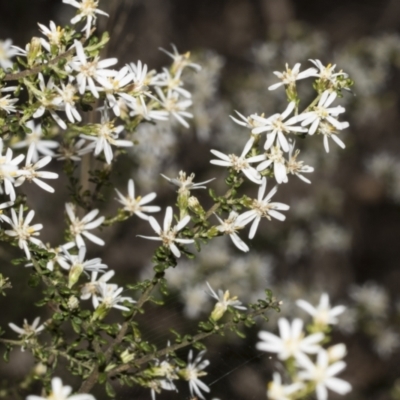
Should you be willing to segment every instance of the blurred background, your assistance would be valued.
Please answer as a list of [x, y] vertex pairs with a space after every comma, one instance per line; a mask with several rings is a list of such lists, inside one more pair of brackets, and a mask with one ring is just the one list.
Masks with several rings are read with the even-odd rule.
[[[159, 174], [176, 177], [180, 170], [196, 174], [196, 182], [216, 177], [223, 183], [224, 170], [209, 166], [210, 148], [225, 152], [240, 152], [247, 138], [247, 130], [234, 124], [229, 117], [238, 109], [243, 115], [281, 112], [287, 103], [283, 89], [271, 92], [266, 88], [277, 81], [272, 71], [283, 71], [285, 64], [301, 63], [304, 69], [310, 66], [309, 59], [320, 59], [324, 65], [331, 63], [348, 73], [355, 82], [352, 93], [346, 93], [340, 103], [346, 107], [345, 119], [351, 124], [341, 137], [346, 144], [344, 151], [331, 142], [331, 153], [326, 154], [320, 137], [297, 141], [303, 159], [316, 170], [311, 176], [312, 186], [291, 178], [289, 184], [281, 185], [275, 199], [291, 206], [285, 222], [263, 221], [257, 237], [250, 243], [251, 251], [248, 255], [239, 254], [223, 237], [203, 249], [196, 260], [181, 260], [176, 268], [167, 272], [171, 293], [162, 316], [150, 307], [143, 321], [149, 338], [162, 347], [171, 336], [167, 331], [171, 327], [181, 332], [195, 328], [197, 320], [206, 318], [213, 301], [204, 293], [206, 280], [215, 289], [227, 289], [243, 301], [255, 301], [268, 286], [283, 303], [281, 314], [270, 315], [270, 322], [263, 322], [242, 341], [230, 335], [207, 342], [211, 364], [205, 382], [211, 385], [212, 397], [232, 400], [263, 399], [272, 371], [280, 368], [277, 359], [254, 351], [257, 329], [274, 330], [279, 316], [307, 318], [293, 303], [300, 297], [317, 305], [321, 292], [328, 292], [333, 304], [344, 304], [349, 307], [332, 334], [336, 343], [342, 341], [348, 345], [347, 368], [341, 376], [354, 386], [348, 399], [400, 399], [400, 317], [400, 143], [399, 136], [400, 0], [206, 0], [189, 2], [184, 0], [110, 0], [101, 2], [100, 8], [110, 12], [110, 19], [99, 19], [99, 29], [112, 33], [107, 55], [118, 56], [121, 65], [141, 60], [157, 70], [171, 62], [158, 48], [170, 49], [171, 42], [182, 52], [190, 51], [203, 70], [197, 74], [188, 71], [184, 78], [193, 95], [193, 122], [189, 130], [171, 124], [143, 125], [135, 135], [138, 145], [127, 155], [114, 175], [121, 191], [126, 192], [127, 179], [134, 178], [139, 193], [158, 192], [157, 205], [174, 205], [174, 190]], [[149, 224], [134, 218], [102, 234], [108, 243], [105, 249], [92, 249], [93, 255], [99, 256], [116, 271], [119, 282], [150, 276], [152, 267], [148, 264], [154, 245], [136, 238], [135, 234], [150, 234]], [[36, 22], [67, 24], [75, 10], [57, 0], [2, 0], [0, 4], [0, 39], [11, 38], [16, 45], [24, 47], [32, 36], [39, 36]], [[58, 224], [63, 222], [63, 207], [49, 211], [49, 201], [62, 204], [68, 192], [60, 182], [54, 196], [32, 188], [31, 204], [45, 228], [41, 237], [46, 241], [63, 240]], [[12, 305], [0, 317], [3, 327], [10, 321], [20, 324], [24, 318], [38, 315], [31, 306], [34, 295], [25, 287], [29, 274], [8, 263], [10, 248], [0, 251], [6, 276], [10, 276], [13, 286], [27, 293], [21, 306], [10, 296], [7, 301]], [[10, 365], [0, 371], [0, 378], [18, 380], [31, 362], [28, 355], [15, 351]], [[150, 391], [120, 388], [117, 399], [149, 399]], [[109, 202], [100, 206], [104, 214], [112, 214], [117, 208], [111, 188], [107, 194]], [[179, 394], [165, 392], [158, 397], [188, 399], [186, 387], [180, 386]], [[298, 86], [303, 97], [312, 99], [311, 83], [301, 81]], [[221, 195], [225, 187], [214, 183], [209, 184]], [[206, 191], [195, 193], [209, 205]], [[257, 196], [253, 186], [246, 188], [248, 195]]]

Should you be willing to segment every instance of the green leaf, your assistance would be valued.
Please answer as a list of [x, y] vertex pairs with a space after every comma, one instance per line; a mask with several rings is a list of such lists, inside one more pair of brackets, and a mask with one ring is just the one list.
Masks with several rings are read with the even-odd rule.
[[199, 342], [194, 342], [192, 345], [194, 348], [200, 351], [205, 350], [206, 348], [206, 347], [203, 343]]
[[214, 325], [210, 322], [200, 322], [198, 325], [200, 330], [204, 332], [210, 332], [214, 330]]
[[105, 383], [107, 379], [107, 375], [104, 371], [103, 373], [100, 373], [98, 378], [98, 382], [101, 384]]
[[72, 319], [71, 322], [72, 327], [75, 332], [75, 333], [79, 334], [81, 332], [81, 328], [80, 323], [77, 323], [75, 319]]
[[110, 382], [107, 381], [105, 386], [106, 392], [109, 397], [115, 397], [116, 394], [114, 389], [110, 383]]
[[181, 340], [181, 336], [176, 330], [171, 328], [170, 331], [172, 333], [180, 340]]
[[11, 349], [11, 347], [9, 346], [7, 346], [6, 350], [3, 356], [4, 361], [8, 363], [9, 361], [9, 357]]
[[64, 316], [63, 313], [58, 312], [53, 315], [53, 319], [57, 321], [61, 321], [64, 320]]

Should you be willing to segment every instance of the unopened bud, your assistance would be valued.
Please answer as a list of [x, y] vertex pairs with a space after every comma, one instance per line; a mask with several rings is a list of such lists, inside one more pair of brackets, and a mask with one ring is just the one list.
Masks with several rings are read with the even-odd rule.
[[105, 317], [108, 313], [110, 309], [110, 308], [105, 305], [106, 304], [100, 304], [96, 309], [92, 317], [92, 320], [101, 320], [105, 318]]
[[38, 376], [42, 376], [46, 374], [47, 370], [47, 369], [46, 365], [42, 364], [43, 363], [39, 363], [34, 367], [33, 371], [34, 375]]
[[69, 309], [72, 310], [77, 309], [79, 305], [79, 301], [77, 297], [75, 296], [70, 296], [70, 297], [67, 304]]
[[83, 271], [83, 265], [79, 264], [75, 265], [73, 265], [70, 270], [69, 275], [68, 287], [71, 288], [79, 279], [79, 278]]
[[347, 350], [345, 344], [337, 344], [333, 346], [332, 346], [327, 349], [329, 361], [331, 363], [333, 363], [342, 359], [346, 356], [347, 352]]
[[37, 57], [41, 55], [42, 50], [42, 46], [40, 40], [40, 38], [35, 37], [34, 36], [29, 44], [28, 43], [27, 50], [27, 57], [28, 65], [31, 67], [35, 65]]
[[217, 321], [223, 317], [227, 308], [225, 305], [220, 302], [217, 302], [211, 314], [211, 318], [213, 321]]
[[197, 198], [194, 196], [190, 196], [188, 200], [188, 204], [190, 208], [195, 209], [199, 207], [199, 206], [201, 207], [199, 202]]
[[134, 359], [135, 357], [135, 356], [132, 352], [131, 354], [127, 348], [125, 351], [120, 354], [120, 357], [122, 361], [124, 364], [128, 363]]

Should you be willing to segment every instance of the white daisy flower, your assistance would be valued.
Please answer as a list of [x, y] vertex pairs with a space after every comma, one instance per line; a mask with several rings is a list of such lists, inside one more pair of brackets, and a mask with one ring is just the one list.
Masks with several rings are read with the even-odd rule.
[[343, 72], [339, 72], [335, 73], [334, 71], [336, 67], [336, 65], [328, 64], [328, 66], [324, 66], [320, 60], [314, 60], [310, 59], [309, 61], [315, 65], [318, 69], [318, 70], [314, 76], [318, 77], [323, 80], [327, 80], [333, 83], [335, 83], [338, 76], [342, 76], [346, 78], [348, 76], [347, 74]]
[[246, 310], [246, 307], [242, 306], [242, 302], [238, 300], [237, 296], [231, 297], [229, 290], [224, 292], [220, 289], [218, 290], [218, 294], [214, 291], [208, 282], [206, 282], [207, 286], [210, 291], [209, 295], [217, 301], [211, 314], [211, 318], [215, 321], [219, 320], [225, 313], [229, 306], [241, 310]]
[[25, 140], [20, 141], [12, 146], [13, 149], [19, 149], [32, 146], [33, 147], [32, 162], [37, 162], [39, 159], [39, 154], [53, 157], [55, 154], [53, 150], [59, 147], [59, 143], [57, 141], [49, 140], [42, 140], [43, 133], [41, 124], [35, 125], [34, 121], [30, 120], [25, 123], [25, 126], [31, 130], [31, 133], [26, 134]]
[[64, 251], [66, 250], [70, 250], [71, 248], [75, 247], [75, 243], [74, 242], [70, 242], [63, 245], [59, 246], [55, 248], [51, 248], [47, 246], [46, 247], [47, 251], [50, 253], [54, 254], [54, 257], [47, 262], [46, 268], [51, 271], [53, 271], [56, 264], [59, 264], [59, 261], [65, 259], [65, 255]]
[[189, 194], [190, 190], [201, 189], [205, 189], [208, 187], [202, 186], [214, 180], [215, 178], [202, 182], [196, 183], [192, 182], [195, 176], [192, 172], [188, 177], [185, 172], [181, 171], [180, 170], [178, 178], [170, 178], [162, 174], [160, 175], [172, 184], [179, 187], [178, 192], [180, 194]]
[[246, 158], [247, 153], [251, 150], [254, 141], [253, 137], [249, 139], [244, 148], [240, 157], [234, 154], [226, 155], [219, 151], [215, 150], [211, 150], [211, 153], [220, 158], [220, 160], [211, 160], [210, 163], [216, 165], [225, 167], [229, 167], [233, 169], [237, 172], [242, 172], [247, 178], [255, 183], [260, 184], [262, 183], [261, 176], [259, 172], [254, 168], [250, 166], [250, 164], [259, 161], [260, 157], [256, 156], [248, 158]]
[[67, 250], [63, 249], [64, 253], [64, 257], [59, 259], [58, 264], [64, 269], [69, 271], [69, 278], [68, 285], [70, 288], [76, 283], [83, 272], [99, 272], [103, 270], [108, 268], [107, 265], [102, 263], [100, 258], [97, 258], [85, 261], [86, 253], [86, 247], [83, 246], [79, 248], [77, 255], [71, 254]]
[[9, 147], [6, 151], [6, 155], [2, 155], [4, 147], [4, 142], [0, 137], [0, 184], [3, 184], [4, 192], [0, 185], [0, 193], [3, 194], [4, 193], [9, 196], [11, 201], [15, 201], [16, 197], [15, 188], [14, 190], [15, 177], [19, 176], [18, 164], [23, 160], [25, 156], [21, 154], [13, 159], [13, 152]]
[[93, 148], [92, 144], [85, 147], [83, 146], [87, 143], [85, 139], [78, 139], [80, 140], [69, 143], [62, 144], [59, 148], [58, 154], [54, 157], [59, 161], [68, 160], [79, 162], [81, 160], [81, 156], [92, 152]]
[[17, 217], [17, 215], [14, 209], [11, 209], [11, 220], [9, 217], [3, 216], [4, 221], [11, 225], [12, 229], [10, 230], [5, 230], [5, 234], [9, 236], [14, 237], [18, 240], [18, 244], [19, 248], [24, 250], [27, 259], [30, 260], [31, 256], [28, 246], [28, 241], [39, 247], [43, 247], [43, 243], [35, 237], [39, 235], [39, 231], [43, 228], [43, 224], [37, 224], [30, 226], [30, 222], [34, 219], [35, 212], [31, 209], [26, 216], [24, 221], [24, 216], [23, 205], [20, 205], [19, 213]]
[[296, 301], [297, 305], [304, 310], [313, 317], [314, 324], [321, 326], [333, 325], [338, 323], [337, 317], [345, 311], [346, 307], [342, 305], [333, 307], [330, 306], [329, 295], [326, 293], [322, 293], [319, 304], [315, 307], [308, 302], [304, 300], [300, 299]]
[[282, 384], [282, 379], [279, 373], [275, 372], [273, 375], [273, 381], [269, 382], [267, 389], [267, 395], [268, 399], [273, 400], [292, 400], [295, 393], [304, 388], [304, 384], [301, 382], [297, 382], [287, 385]]
[[262, 155], [256, 156], [256, 161], [264, 160], [257, 167], [257, 171], [261, 172], [273, 165], [274, 176], [278, 184], [285, 183], [289, 182], [288, 181], [286, 163], [286, 161], [283, 155], [284, 154], [279, 146], [272, 146], [269, 150]]
[[[253, 114], [247, 117], [237, 111], [235, 111], [236, 113], [239, 117], [239, 119], [232, 116], [229, 117], [235, 122], [235, 123], [239, 125], [247, 128], [251, 130], [258, 127], [264, 126], [263, 123], [255, 118], [259, 116], [257, 114]], [[263, 114], [260, 116], [263, 117]]]
[[114, 126], [114, 122], [109, 120], [108, 114], [106, 110], [102, 114], [101, 124], [96, 124], [92, 126], [92, 132], [93, 136], [89, 135], [81, 134], [80, 137], [87, 140], [91, 141], [94, 149], [94, 155], [97, 156], [103, 151], [107, 164], [111, 164], [113, 157], [113, 153], [111, 145], [118, 147], [133, 147], [133, 142], [129, 140], [124, 140], [118, 139], [119, 135], [124, 129], [123, 125], [118, 126]]
[[159, 79], [152, 84], [155, 86], [165, 87], [169, 91], [174, 92], [188, 99], [192, 97], [190, 92], [182, 87], [184, 85], [181, 79], [181, 75], [184, 70], [179, 70], [176, 74], [172, 75], [168, 70], [169, 69], [164, 68], [163, 73], [159, 75]]
[[37, 171], [42, 168], [51, 162], [52, 158], [51, 156], [46, 156], [34, 163], [32, 163], [33, 153], [34, 155], [35, 148], [33, 144], [31, 144], [28, 150], [25, 165], [19, 172], [20, 174], [14, 185], [17, 187], [21, 185], [26, 181], [33, 182], [43, 189], [51, 193], [54, 193], [54, 189], [49, 185], [40, 179], [58, 179], [58, 174], [52, 172], [44, 171]]
[[61, 45], [61, 41], [64, 35], [64, 30], [60, 26], [56, 26], [56, 24], [52, 21], [50, 21], [49, 28], [42, 24], [38, 23], [40, 30], [48, 39], [48, 41], [44, 40], [46, 39], [41, 38], [40, 41], [43, 47], [49, 52], [51, 51], [51, 46], [55, 46], [58, 47]]
[[27, 337], [37, 335], [44, 330], [45, 327], [44, 324], [40, 325], [40, 317], [36, 317], [31, 326], [27, 321], [28, 320], [24, 319], [23, 327], [19, 327], [13, 323], [8, 324], [11, 329], [22, 337]]
[[80, 99], [76, 95], [77, 90], [75, 86], [71, 84], [67, 84], [61, 83], [61, 88], [55, 87], [55, 88], [59, 95], [53, 98], [52, 103], [60, 109], [62, 109], [66, 113], [68, 120], [72, 123], [79, 122], [83, 120], [76, 108], [76, 101]]
[[313, 167], [305, 165], [303, 161], [297, 161], [297, 158], [300, 152], [299, 148], [293, 153], [295, 146], [295, 142], [289, 144], [289, 149], [288, 160], [286, 166], [286, 170], [287, 174], [291, 174], [295, 175], [300, 179], [310, 185], [311, 181], [303, 176], [302, 173], [311, 173], [315, 170]]
[[[178, 391], [172, 380], [180, 379], [176, 373], [177, 367], [166, 360], [161, 362], [158, 360], [155, 361], [155, 366], [151, 367], [150, 374], [156, 378], [150, 383], [152, 400], [155, 400], [156, 393], [161, 393], [161, 389], [170, 391], [173, 390]], [[169, 341], [168, 344], [169, 347]]]
[[180, 370], [178, 373], [181, 377], [189, 382], [189, 386], [191, 395], [193, 398], [195, 395], [204, 400], [205, 399], [201, 391], [208, 393], [210, 392], [210, 388], [203, 382], [198, 378], [207, 375], [207, 373], [203, 371], [210, 363], [208, 360], [201, 360], [206, 351], [201, 351], [193, 361], [193, 352], [194, 351], [190, 350], [188, 356], [188, 363], [186, 368]]
[[270, 202], [271, 198], [276, 194], [277, 190], [277, 186], [274, 187], [267, 195], [263, 200], [267, 185], [267, 179], [264, 177], [258, 191], [258, 198], [253, 200], [252, 209], [243, 213], [238, 217], [239, 221], [243, 221], [246, 225], [252, 221], [253, 221], [249, 234], [249, 239], [253, 239], [257, 230], [257, 229], [262, 217], [264, 217], [271, 221], [271, 217], [283, 221], [287, 218], [287, 217], [278, 211], [285, 211], [289, 210], [289, 206], [285, 204], [277, 202]]
[[158, 101], [153, 103], [153, 105], [146, 105], [145, 101], [143, 96], [137, 96], [133, 102], [126, 103], [131, 111], [130, 110], [129, 116], [134, 117], [138, 116], [148, 121], [167, 121], [169, 118], [169, 112], [162, 110], [153, 110], [152, 107], [157, 107]]
[[152, 213], [160, 211], [162, 209], [158, 206], [151, 206], [146, 204], [152, 201], [156, 198], [156, 193], [152, 193], [148, 194], [143, 197], [139, 196], [135, 198], [135, 189], [134, 182], [131, 178], [128, 182], [128, 196], [123, 196], [116, 188], [115, 190], [119, 198], [115, 200], [121, 203], [124, 207], [123, 209], [130, 213], [131, 215], [135, 214], [140, 218], [144, 220], [148, 220], [150, 218], [144, 213]]
[[144, 96], [148, 96], [150, 93], [148, 90], [149, 86], [153, 85], [158, 82], [160, 78], [160, 74], [154, 75], [157, 73], [153, 70], [148, 72], [148, 66], [139, 60], [136, 64], [131, 62], [128, 66], [130, 69], [133, 76], [133, 88], [130, 89], [130, 93], [133, 93], [135, 97], [140, 97], [144, 100]]
[[286, 318], [280, 318], [278, 322], [280, 337], [266, 331], [260, 331], [258, 336], [262, 341], [257, 343], [256, 348], [259, 350], [273, 353], [277, 353], [279, 360], [286, 360], [291, 357], [298, 358], [300, 354], [306, 353], [313, 354], [317, 353], [321, 347], [319, 344], [324, 338], [324, 334], [320, 332], [304, 337], [303, 326], [303, 321], [298, 318], [294, 319], [291, 325]]
[[19, 54], [19, 51], [12, 46], [12, 41], [11, 39], [7, 39], [4, 41], [0, 40], [0, 68], [6, 69], [11, 68], [13, 64], [12, 59], [15, 56]]
[[7, 95], [5, 96], [0, 98], [0, 110], [4, 110], [7, 114], [18, 111], [17, 110], [15, 106], [15, 105], [18, 101], [18, 99], [13, 99], [9, 97], [12, 95]]
[[117, 96], [127, 103], [130, 102], [135, 101], [134, 97], [124, 92], [124, 90], [129, 83], [133, 80], [134, 76], [128, 66], [124, 66], [115, 76], [105, 77], [98, 77], [97, 80], [102, 86], [107, 98], [109, 106], [113, 111], [116, 116], [120, 116], [121, 112], [119, 102], [116, 97]]
[[44, 330], [45, 326], [44, 324], [40, 325], [40, 317], [36, 317], [38, 318], [35, 318], [32, 324], [28, 324], [27, 320], [25, 319], [24, 318], [23, 326], [19, 327], [13, 323], [8, 324], [11, 329], [15, 332], [18, 333], [21, 338], [24, 342], [24, 346], [21, 347], [21, 351], [25, 351], [25, 346], [29, 344], [30, 340], [38, 335]]
[[36, 90], [34, 93], [37, 99], [40, 104], [39, 106], [33, 115], [33, 118], [39, 118], [43, 116], [46, 110], [48, 111], [56, 123], [63, 129], [68, 129], [66, 124], [61, 117], [59, 117], [55, 111], [57, 107], [53, 102], [56, 93], [54, 81], [52, 77], [50, 77], [46, 85], [43, 76], [40, 72], [38, 75], [38, 81], [40, 90]]
[[194, 63], [190, 61], [190, 52], [189, 52], [182, 54], [179, 53], [175, 45], [171, 44], [172, 50], [173, 48], [173, 53], [169, 52], [163, 48], [159, 48], [160, 50], [169, 56], [173, 59], [173, 64], [171, 70], [172, 68], [173, 73], [177, 73], [178, 71], [182, 70], [187, 67], [189, 67], [197, 71], [199, 71], [203, 68], [198, 64]]
[[163, 108], [163, 111], [167, 111], [171, 115], [184, 127], [189, 128], [189, 125], [185, 118], [193, 118], [193, 115], [185, 110], [191, 106], [192, 106], [192, 101], [187, 99], [185, 100], [180, 100], [179, 95], [175, 92], [168, 90], [166, 96], [163, 92], [159, 87], [155, 87], [155, 90], [159, 98], [159, 102]]
[[75, 214], [75, 205], [71, 203], [66, 203], [66, 210], [70, 223], [69, 229], [75, 240], [77, 247], [86, 247], [82, 236], [86, 237], [89, 240], [98, 245], [103, 246], [106, 244], [103, 240], [89, 232], [89, 230], [92, 230], [100, 226], [104, 221], [105, 217], [103, 216], [95, 219], [99, 212], [99, 210], [97, 209], [90, 211], [81, 221]]
[[97, 56], [93, 60], [89, 61], [85, 53], [81, 42], [75, 40], [74, 44], [77, 56], [68, 64], [73, 70], [77, 72], [76, 79], [78, 85], [79, 93], [84, 95], [87, 85], [95, 98], [99, 98], [99, 93], [94, 81], [100, 78], [108, 77], [116, 75], [116, 71], [106, 69], [118, 62], [117, 58], [113, 58], [101, 60]]
[[48, 399], [55, 400], [96, 400], [93, 396], [89, 394], [78, 394], [70, 396], [72, 389], [70, 386], [63, 386], [61, 378], [54, 377], [51, 382], [52, 389], [49, 397], [45, 397], [33, 395], [29, 395], [25, 400], [50, 400]]
[[249, 248], [246, 243], [242, 241], [236, 232], [241, 229], [246, 225], [247, 221], [244, 221], [238, 218], [240, 216], [234, 211], [232, 211], [226, 220], [222, 220], [219, 216], [215, 214], [215, 215], [218, 220], [222, 224], [216, 227], [218, 231], [229, 235], [232, 241], [236, 247], [240, 250], [244, 252], [248, 252]]
[[151, 84], [154, 73], [152, 72], [148, 73], [148, 66], [139, 60], [136, 64], [131, 62], [128, 66], [133, 76], [133, 80], [134, 86], [133, 91], [137, 93], [145, 93], [147, 90], [149, 85]]
[[99, 282], [97, 287], [98, 291], [98, 296], [94, 296], [93, 299], [95, 309], [101, 306], [105, 307], [107, 309], [115, 308], [123, 311], [127, 311], [131, 310], [128, 307], [118, 304], [127, 301], [130, 303], [136, 303], [136, 301], [129, 297], [120, 296], [124, 289], [122, 287], [118, 288], [118, 286], [113, 284], [107, 284], [104, 282]]
[[280, 82], [269, 86], [268, 90], [274, 90], [278, 88], [283, 85], [288, 86], [294, 85], [295, 81], [307, 78], [315, 75], [318, 71], [314, 68], [310, 68], [304, 71], [300, 72], [300, 68], [301, 64], [297, 62], [293, 68], [294, 69], [290, 69], [286, 63], [286, 71], [282, 72], [275, 71], [274, 74], [282, 81]]
[[346, 363], [342, 361], [339, 361], [332, 364], [329, 363], [329, 357], [327, 351], [321, 348], [317, 355], [317, 359], [315, 364], [311, 361], [309, 357], [302, 353], [298, 355], [297, 360], [299, 367], [304, 369], [298, 372], [298, 377], [299, 379], [313, 382], [316, 386], [316, 392], [317, 400], [328, 400], [328, 389], [329, 389], [341, 395], [349, 393], [352, 389], [351, 385], [347, 382], [336, 377], [334, 377], [346, 367]]
[[86, 19], [86, 26], [81, 30], [86, 32], [86, 37], [89, 37], [91, 28], [94, 24], [96, 20], [98, 14], [103, 15], [108, 17], [109, 15], [103, 11], [98, 9], [98, 5], [99, 1], [97, 0], [83, 0], [79, 2], [75, 0], [63, 0], [63, 3], [68, 4], [72, 6], [77, 8], [78, 13], [75, 17], [71, 19], [71, 23], [74, 24], [79, 23], [82, 19]]
[[259, 134], [263, 132], [267, 132], [267, 139], [263, 148], [267, 150], [272, 147], [275, 142], [285, 152], [289, 152], [289, 145], [285, 135], [292, 133], [296, 133], [307, 132], [307, 129], [299, 126], [293, 126], [299, 122], [299, 116], [294, 116], [285, 121], [284, 120], [292, 113], [296, 106], [295, 102], [291, 102], [282, 114], [275, 114], [268, 118], [263, 118], [259, 116], [253, 116], [256, 120], [263, 124], [263, 126], [257, 127], [252, 130], [252, 134]]
[[[91, 278], [90, 282], [84, 284], [81, 289], [81, 294], [80, 298], [83, 300], [87, 300], [92, 297], [93, 306], [95, 307], [96, 302], [95, 298], [99, 293], [99, 283], [105, 283], [109, 285], [108, 281], [115, 275], [115, 271], [109, 270], [98, 278], [99, 271], [92, 271]], [[117, 285], [114, 286], [117, 288]]]
[[340, 125], [340, 129], [327, 122], [325, 122], [321, 121], [319, 125], [318, 133], [323, 135], [323, 141], [324, 147], [326, 152], [329, 153], [329, 144], [328, 139], [331, 138], [337, 145], [343, 149], [345, 148], [345, 144], [343, 142], [337, 135], [339, 134], [338, 130], [342, 130], [348, 128], [350, 123], [346, 122], [341, 122]]
[[160, 236], [156, 237], [151, 237], [139, 235], [137, 236], [147, 239], [159, 241], [162, 241], [164, 246], [169, 248], [176, 258], [178, 258], [182, 255], [178, 247], [175, 243], [182, 244], [189, 244], [195, 241], [192, 239], [177, 238], [178, 232], [182, 230], [190, 221], [190, 216], [187, 215], [182, 219], [173, 228], [171, 226], [173, 219], [173, 211], [172, 207], [167, 207], [164, 220], [163, 229], [160, 226], [154, 217], [150, 217], [148, 220], [153, 230]]
[[317, 104], [312, 111], [306, 112], [298, 116], [298, 120], [302, 121], [301, 126], [310, 126], [307, 134], [312, 135], [317, 131], [321, 121], [326, 121], [335, 127], [336, 129], [341, 130], [348, 126], [346, 122], [345, 125], [336, 119], [338, 115], [345, 112], [345, 108], [341, 106], [329, 107], [337, 97], [337, 93], [328, 90], [323, 92], [320, 99]]

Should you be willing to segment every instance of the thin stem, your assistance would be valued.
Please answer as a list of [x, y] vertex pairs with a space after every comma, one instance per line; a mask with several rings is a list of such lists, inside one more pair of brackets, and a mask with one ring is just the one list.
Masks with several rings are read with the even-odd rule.
[[[6, 74], [3, 80], [6, 81], [15, 81], [29, 76], [36, 75], [42, 71], [43, 69], [56, 64], [60, 61], [74, 54], [76, 50], [75, 46], [65, 52], [56, 57], [45, 64], [40, 65], [36, 67], [16, 73]], [[81, 39], [81, 43], [83, 44], [89, 39], [85, 37]], [[89, 38], [96, 29], [94, 27], [90, 33]]]
[[319, 94], [308, 106], [301, 114], [302, 114], [308, 111], [308, 110], [316, 105], [320, 99], [321, 98], [321, 94]]
[[[108, 362], [111, 358], [113, 353], [114, 346], [118, 345], [122, 341], [126, 334], [127, 330], [129, 326], [129, 322], [135, 317], [138, 311], [148, 300], [152, 291], [158, 283], [158, 279], [154, 278], [150, 285], [148, 287], [143, 293], [139, 299], [137, 303], [137, 307], [129, 319], [125, 321], [121, 327], [120, 331], [116, 338], [111, 342], [105, 352], [106, 361]], [[99, 373], [98, 366], [96, 365], [89, 376], [82, 384], [77, 393], [86, 393], [90, 391], [93, 386], [97, 383]]]
[[24, 341], [22, 340], [18, 341], [16, 340], [12, 340], [8, 339], [0, 338], [0, 343], [9, 344], [15, 346], [22, 346], [24, 345]]
[[[119, 333], [115, 339], [111, 342], [105, 352], [106, 361], [108, 362], [112, 357], [114, 347], [120, 343], [125, 336], [129, 326], [129, 324], [136, 315], [138, 311], [149, 299], [150, 295], [153, 290], [157, 285], [159, 281], [156, 275], [154, 277], [150, 284], [142, 294], [137, 303], [136, 309], [133, 313], [128, 320], [125, 321], [122, 325]], [[86, 393], [90, 391], [93, 386], [97, 383], [97, 379], [99, 374], [98, 366], [94, 366], [92, 372], [88, 378], [84, 381], [78, 391], [78, 393]], [[205, 219], [208, 219], [219, 207], [221, 203], [216, 203], [206, 212]], [[225, 194], [224, 197], [227, 198], [231, 195], [233, 189], [229, 189]], [[208, 333], [205, 337], [210, 336]], [[197, 229], [193, 230], [196, 232]]]
[[[203, 332], [193, 336], [191, 340], [185, 340], [181, 343], [176, 344], [167, 347], [152, 354], [145, 356], [134, 361], [135, 369], [139, 366], [149, 362], [152, 360], [157, 359], [177, 350], [191, 345], [194, 343], [201, 341], [210, 336], [218, 333], [218, 330], [214, 330], [210, 332]], [[279, 306], [281, 302], [275, 301], [269, 305], [265, 308], [253, 311], [246, 316], [249, 318], [254, 318], [263, 314], [271, 308]], [[108, 376], [113, 376], [121, 372], [129, 370], [132, 366], [128, 364], [124, 364], [114, 369], [109, 371]], [[218, 329], [225, 330], [229, 329], [239, 324], [232, 321], [230, 321]]]

